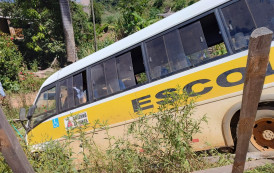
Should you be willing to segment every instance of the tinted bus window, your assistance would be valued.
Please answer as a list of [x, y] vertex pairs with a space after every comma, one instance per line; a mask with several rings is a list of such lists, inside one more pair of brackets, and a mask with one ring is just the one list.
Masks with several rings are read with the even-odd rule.
[[162, 36], [157, 38], [156, 38], [146, 43], [146, 47], [148, 55], [148, 59], [151, 76], [153, 79], [156, 78], [163, 76], [169, 73], [170, 71], [165, 45], [163, 37]]
[[103, 64], [99, 64], [91, 68], [91, 80], [92, 84], [93, 96], [94, 99], [98, 99], [103, 97], [107, 95], [107, 89], [105, 77], [104, 68]]
[[131, 55], [131, 52], [129, 52], [117, 57], [117, 65], [118, 75], [119, 79], [118, 80], [121, 91], [122, 90], [133, 86], [136, 85], [136, 84], [133, 67]]
[[208, 47], [206, 43], [206, 42], [202, 28], [200, 21], [198, 21], [194, 23], [184, 27], [181, 30], [181, 35], [184, 49], [186, 54], [190, 60], [191, 63], [193, 64], [197, 64], [204, 60], [206, 57], [206, 51]]
[[113, 58], [109, 60], [104, 63], [104, 67], [105, 71], [106, 79], [107, 90], [108, 94], [116, 93], [116, 92], [120, 91], [120, 88], [118, 80], [118, 76], [116, 63], [116, 59], [114, 58]]
[[72, 82], [72, 77], [69, 78], [64, 80], [60, 82], [60, 88], [59, 105], [59, 109], [61, 112], [73, 107], [74, 107], [74, 101], [72, 85], [73, 81]]
[[170, 66], [172, 72], [188, 67], [191, 65], [189, 60], [186, 57], [184, 52], [182, 43], [180, 37], [179, 31], [177, 30], [176, 30], [164, 35], [164, 40], [166, 47], [166, 49]]
[[239, 50], [244, 49], [248, 47], [249, 39], [250, 36], [252, 31], [256, 28], [255, 25], [254, 21], [244, 0], [242, 0], [223, 8], [222, 11], [225, 21], [226, 27], [230, 34], [231, 38], [232, 44], [235, 50]]
[[266, 27], [274, 31], [274, 1], [272, 0], [247, 0], [247, 2], [249, 6], [257, 27]]
[[219, 28], [218, 23], [214, 14], [215, 13], [212, 13], [202, 18], [197, 21], [183, 27], [180, 30], [181, 37], [184, 51], [187, 58], [186, 60], [189, 60], [192, 65], [194, 65], [206, 62], [211, 59], [220, 56], [227, 54], [227, 50], [224, 43], [223, 39], [222, 34]]
[[87, 84], [86, 77], [86, 73], [85, 71], [81, 73], [74, 76], [73, 77], [73, 88], [74, 94], [75, 106], [77, 106], [83, 104], [87, 102]]
[[33, 125], [35, 125], [53, 115], [56, 114], [56, 88], [54, 87], [41, 93], [35, 105], [36, 105], [36, 109], [35, 110], [32, 119]]
[[145, 73], [145, 68], [144, 64], [142, 51], [141, 46], [137, 46], [139, 47], [135, 47], [134, 49], [130, 50], [131, 54], [131, 55], [133, 66], [134, 73], [136, 81], [137, 84], [141, 84], [146, 83], [148, 79], [147, 78], [146, 71]]

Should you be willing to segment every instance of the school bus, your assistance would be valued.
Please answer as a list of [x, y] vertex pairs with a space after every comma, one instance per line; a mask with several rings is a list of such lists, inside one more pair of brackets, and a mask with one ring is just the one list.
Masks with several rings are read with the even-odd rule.
[[[240, 109], [247, 57], [249, 38], [252, 31], [259, 27], [266, 27], [274, 31], [274, 1], [266, 0], [202, 0], [129, 36], [62, 69], [52, 75], [44, 82], [28, 115], [27, 132], [27, 138], [30, 145], [39, 146], [49, 140], [62, 140], [67, 130], [74, 127], [78, 124], [85, 123], [92, 124], [95, 120], [108, 121], [111, 133], [117, 135], [122, 135], [124, 125], [137, 120], [133, 118], [139, 108], [146, 112], [157, 111], [160, 101], [164, 99], [166, 91], [174, 91], [178, 84], [187, 91], [200, 96], [197, 101], [197, 107], [195, 111], [195, 117], [199, 118], [206, 114], [208, 118], [208, 123], [203, 125], [201, 133], [195, 136], [194, 149], [199, 150], [204, 150], [215, 147], [233, 146], [237, 136], [236, 132]], [[250, 151], [265, 151], [274, 149], [273, 135], [274, 121], [274, 42], [271, 43], [270, 59], [261, 98], [258, 109], [249, 148]], [[104, 132], [99, 130], [94, 139], [104, 146]], [[92, 129], [87, 128], [87, 133]]]

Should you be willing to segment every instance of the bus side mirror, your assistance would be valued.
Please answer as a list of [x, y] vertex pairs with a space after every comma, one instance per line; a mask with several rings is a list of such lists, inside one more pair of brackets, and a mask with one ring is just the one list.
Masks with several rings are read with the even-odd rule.
[[27, 118], [28, 120], [31, 119], [32, 116], [36, 108], [35, 104], [34, 106], [30, 107], [29, 112], [28, 110]]
[[24, 123], [26, 120], [27, 122], [26, 113], [26, 109], [25, 108], [21, 108], [20, 111], [19, 115], [19, 119], [24, 129], [27, 131], [28, 129]]
[[20, 111], [19, 116], [19, 120], [22, 121], [27, 121], [26, 116], [26, 109], [25, 108], [21, 108]]

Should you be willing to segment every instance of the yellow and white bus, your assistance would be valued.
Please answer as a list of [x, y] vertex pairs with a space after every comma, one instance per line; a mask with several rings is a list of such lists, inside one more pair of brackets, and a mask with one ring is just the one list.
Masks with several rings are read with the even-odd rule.
[[[206, 114], [208, 118], [208, 124], [204, 125], [201, 133], [196, 136], [193, 145], [196, 150], [203, 150], [215, 147], [234, 146], [241, 102], [250, 33], [256, 28], [264, 26], [274, 31], [274, 0], [202, 0], [190, 6], [95, 53], [60, 70], [48, 78], [42, 85], [33, 107], [28, 115], [28, 132], [29, 144], [38, 146], [49, 140], [62, 140], [68, 128], [76, 127], [76, 123], [92, 123], [96, 120], [108, 121], [112, 134], [121, 135], [125, 124], [134, 121], [134, 116], [139, 108], [146, 112], [157, 111], [158, 104], [163, 100], [165, 91], [174, 91], [178, 84], [188, 91], [200, 95], [195, 113], [195, 117], [201, 117]], [[265, 82], [250, 143], [249, 150], [274, 150], [274, 122], [274, 42], [272, 42], [270, 56], [270, 63], [267, 70]], [[94, 136], [98, 142], [104, 144], [104, 133], [100, 131]]]

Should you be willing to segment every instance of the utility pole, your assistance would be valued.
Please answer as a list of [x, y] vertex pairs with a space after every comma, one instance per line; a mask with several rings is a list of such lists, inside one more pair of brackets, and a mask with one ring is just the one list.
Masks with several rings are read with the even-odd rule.
[[93, 25], [94, 37], [94, 41], [95, 51], [97, 51], [98, 50], [97, 45], [96, 31], [95, 22], [95, 18], [94, 9], [93, 0], [91, 0], [91, 6], [93, 21]]

